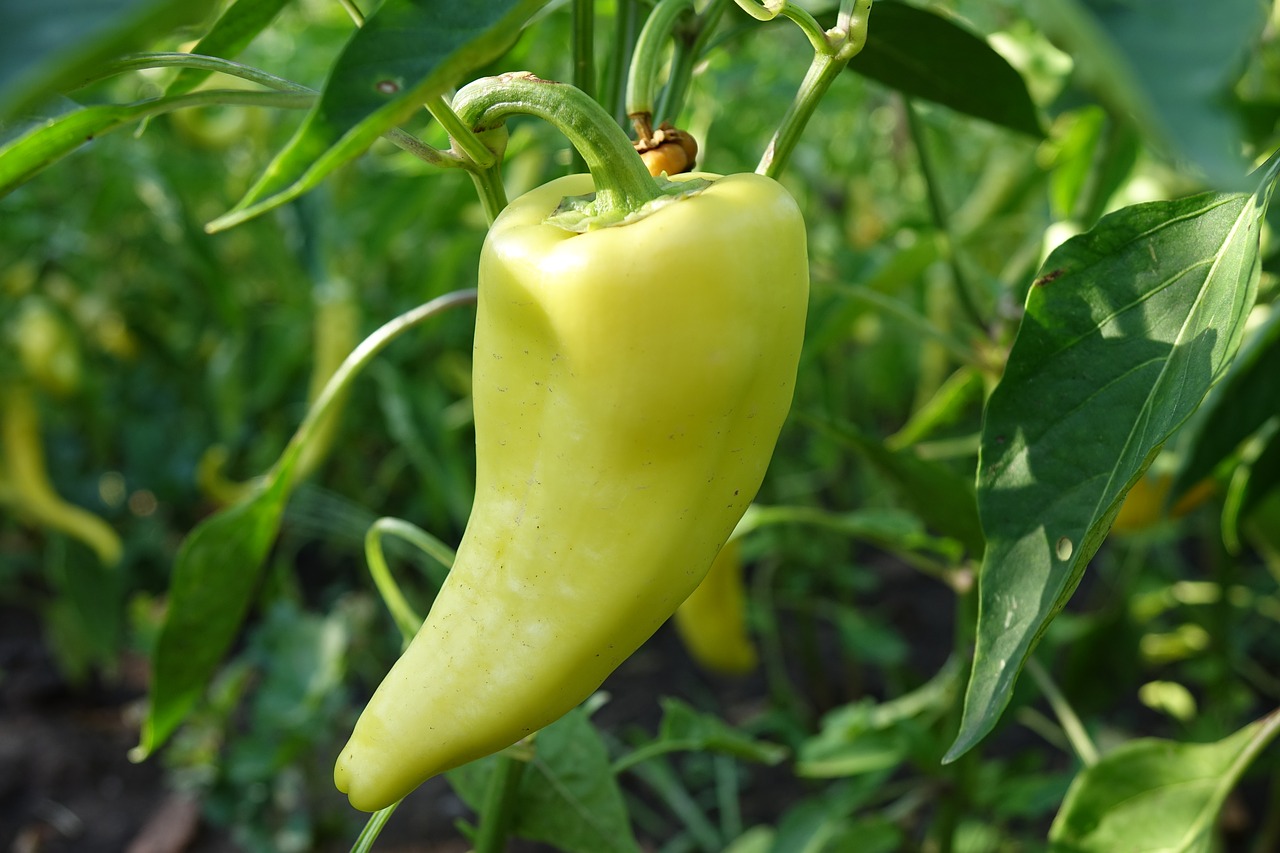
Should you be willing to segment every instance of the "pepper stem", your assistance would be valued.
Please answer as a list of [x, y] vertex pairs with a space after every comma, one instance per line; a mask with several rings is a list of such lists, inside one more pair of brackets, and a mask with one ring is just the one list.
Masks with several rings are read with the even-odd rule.
[[534, 115], [555, 125], [582, 156], [595, 183], [594, 215], [603, 223], [624, 219], [664, 195], [664, 191], [651, 176], [625, 133], [600, 105], [579, 89], [569, 84], [543, 80], [525, 71], [476, 80], [459, 91], [453, 99], [453, 109], [462, 121], [477, 133], [497, 129], [513, 114]]

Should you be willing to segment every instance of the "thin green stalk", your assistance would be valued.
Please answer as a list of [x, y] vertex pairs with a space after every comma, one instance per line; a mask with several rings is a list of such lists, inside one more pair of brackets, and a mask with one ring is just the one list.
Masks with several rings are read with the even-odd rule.
[[627, 136], [598, 103], [573, 86], [540, 79], [530, 74], [508, 74], [474, 81], [458, 92], [454, 99], [454, 109], [462, 121], [478, 132], [498, 129], [512, 114], [530, 114], [554, 124], [584, 157], [596, 187], [594, 214], [602, 221], [620, 220], [662, 196], [663, 191], [651, 176]]
[[[307, 109], [313, 106], [320, 93], [310, 88], [253, 67], [217, 57], [177, 52], [131, 54], [103, 65], [95, 75], [82, 81], [83, 86], [118, 74], [152, 68], [175, 67], [222, 73], [255, 83], [276, 91], [310, 96], [308, 101], [303, 99], [271, 101], [261, 98], [246, 100], [195, 98], [183, 102], [163, 101], [177, 104], [173, 107], [234, 104], [296, 109]], [[464, 165], [463, 161], [449, 153], [440, 151], [401, 129], [395, 127], [383, 136], [403, 150], [423, 161], [442, 168], [454, 168]], [[211, 90], [202, 90], [188, 95], [207, 95]], [[227, 90], [241, 93], [245, 90]]]
[[1045, 670], [1035, 658], [1027, 658], [1026, 670], [1037, 684], [1048, 701], [1076, 754], [1086, 767], [1092, 766], [1098, 762], [1098, 751], [1074, 710]]
[[573, 66], [572, 83], [590, 97], [595, 98], [596, 90], [594, 48], [594, 0], [574, 0], [572, 8], [573, 43]]
[[365, 826], [351, 848], [351, 853], [370, 853], [377, 838], [392, 814], [400, 804], [402, 800], [371, 814]]
[[635, 123], [638, 139], [649, 139], [652, 134], [652, 124], [659, 78], [668, 46], [678, 25], [694, 14], [694, 0], [660, 0], [648, 17], [635, 44], [627, 79], [625, 105], [627, 116]]
[[442, 94], [426, 102], [425, 106], [432, 116], [444, 129], [452, 142], [454, 150], [481, 169], [486, 169], [494, 165], [499, 159], [495, 152], [457, 116], [449, 102]]
[[[369, 569], [379, 593], [401, 632], [406, 644], [416, 634], [423, 621], [404, 597], [387, 564], [382, 543], [384, 537], [393, 536], [414, 545], [446, 570], [454, 564], [455, 552], [437, 538], [417, 527], [400, 519], [385, 517], [377, 520], [368, 529], [365, 536], [365, 556]], [[438, 590], [444, 581], [445, 573], [431, 574], [431, 580]]]
[[960, 262], [955, 238], [951, 229], [948, 212], [941, 196], [939, 177], [928, 148], [923, 128], [911, 99], [904, 97], [904, 107], [910, 133], [912, 137], [925, 181], [930, 211], [936, 228], [944, 241], [943, 247], [956, 284], [960, 304], [970, 322], [980, 330], [986, 327], [973, 291], [973, 287]]
[[[975, 776], [979, 766], [980, 747], [973, 747], [944, 770], [950, 782], [947, 791], [948, 795], [941, 803], [933, 832], [937, 853], [952, 853], [961, 821], [967, 810]], [[957, 589], [953, 635], [952, 659], [967, 660], [977, 626], [977, 596], [974, 586], [971, 582], [966, 589]], [[963, 690], [957, 690], [947, 724], [949, 732], [957, 732], [962, 724], [965, 694]]]
[[337, 0], [351, 18], [357, 27], [363, 26], [365, 19], [363, 12], [357, 6], [353, 0]]
[[758, 6], [755, 0], [736, 0], [739, 6], [760, 20], [770, 20], [781, 14], [799, 25], [814, 48], [814, 57], [797, 93], [763, 155], [756, 172], [776, 179], [783, 171], [820, 101], [836, 78], [865, 45], [871, 0], [847, 0], [842, 5], [837, 27], [824, 32], [811, 15], [786, 0], [766, 6]]
[[267, 476], [270, 480], [287, 471], [291, 472], [303, 447], [311, 441], [315, 433], [358, 374], [393, 341], [406, 331], [456, 306], [473, 303], [478, 295], [474, 289], [449, 292], [412, 309], [385, 323], [362, 341], [339, 366], [312, 405], [284, 451]]
[[[594, 0], [573, 0], [572, 7], [572, 83], [588, 96], [594, 99], [596, 95], [594, 48]], [[575, 149], [572, 156], [571, 172], [578, 173], [586, 170], [586, 163], [580, 152]]]
[[505, 753], [497, 753], [496, 766], [490, 780], [480, 812], [480, 824], [474, 847], [474, 853], [502, 853], [510, 830], [511, 820], [514, 814], [520, 780], [526, 763]]

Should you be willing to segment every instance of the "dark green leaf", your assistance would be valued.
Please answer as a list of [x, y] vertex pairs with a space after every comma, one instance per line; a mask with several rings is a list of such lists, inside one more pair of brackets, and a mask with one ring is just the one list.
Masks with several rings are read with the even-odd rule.
[[1027, 298], [1026, 312], [1002, 380], [987, 403], [979, 465], [978, 502], [988, 546], [980, 574], [978, 638], [961, 729], [948, 757], [957, 757], [991, 730], [1007, 702], [1023, 664], [1046, 627], [1068, 601], [1127, 493], [1170, 435], [1191, 415], [1237, 350], [1259, 279], [1259, 231], [1265, 200], [1241, 194], [1204, 194], [1182, 200], [1136, 205], [1106, 216], [1094, 230], [1068, 241], [1053, 252]]
[[[606, 749], [584, 710], [576, 709], [537, 733], [533, 745], [534, 755], [520, 778], [511, 831], [529, 840], [550, 842], [568, 853], [634, 853], [638, 851], [622, 795], [610, 768]], [[447, 777], [461, 798], [473, 809], [479, 809], [499, 757], [491, 756], [449, 772]]]
[[1219, 464], [1236, 453], [1244, 442], [1280, 411], [1280, 331], [1280, 312], [1275, 312], [1265, 325], [1256, 331], [1245, 344], [1227, 376], [1207, 401], [1199, 419], [1192, 447], [1176, 478], [1169, 499], [1175, 500], [1216, 470]]
[[1275, 416], [1253, 441], [1242, 456], [1242, 461], [1233, 473], [1224, 504], [1222, 523], [1223, 540], [1232, 553], [1240, 551], [1240, 522], [1257, 509], [1280, 483], [1280, 407], [1277, 407]]
[[971, 555], [980, 556], [985, 548], [972, 482], [939, 462], [920, 458], [913, 449], [891, 450], [882, 443], [848, 424], [829, 425], [825, 428], [857, 451], [898, 489], [911, 507], [929, 527], [960, 542]]
[[211, 0], [42, 0], [38, 2], [6, 3], [0, 35], [0, 120], [30, 108], [36, 102], [77, 85], [101, 62], [126, 52], [145, 48], [152, 39], [181, 25], [199, 21], [214, 4]]
[[1102, 101], [1114, 115], [1132, 117], [1144, 132], [1166, 144], [1176, 156], [1197, 165], [1215, 183], [1234, 190], [1242, 187], [1247, 166], [1241, 154], [1241, 129], [1225, 107], [1232, 84], [1241, 71], [1248, 51], [1259, 39], [1266, 20], [1266, 6], [1256, 0], [1224, 0], [1213, 5], [1209, 14], [1204, 4], [1193, 0], [1039, 0], [1028, 7], [1029, 16], [1073, 57], [1079, 83]]
[[875, 2], [869, 21], [866, 47], [849, 63], [850, 70], [911, 96], [935, 102], [962, 113], [1037, 137], [1044, 136], [1040, 121], [1023, 79], [985, 40], [954, 21], [936, 13], [894, 0]]
[[154, 654], [150, 703], [136, 757], [145, 758], [167, 739], [197, 703], [232, 643], [251, 603], [267, 553], [275, 539], [288, 493], [288, 477], [280, 476], [243, 503], [237, 504], [205, 520], [185, 539], [176, 560], [168, 600], [168, 608]]
[[[191, 49], [191, 53], [232, 59], [242, 50], [264, 29], [270, 24], [290, 0], [236, 0], [218, 19], [208, 33]], [[170, 83], [165, 91], [165, 95], [176, 95], [191, 91], [209, 75], [208, 71], [188, 69], [181, 71]]]
[[1225, 799], [1253, 758], [1273, 739], [1280, 726], [1279, 711], [1216, 743], [1190, 744], [1153, 739], [1134, 741], [1118, 748], [1078, 774], [1050, 831], [1050, 853], [1112, 853], [1123, 850], [1132, 853], [1208, 853], [1213, 849], [1214, 827]]
[[526, 21], [550, 0], [497, 0], [485, 3], [438, 3], [427, 0], [386, 0], [353, 36], [331, 70], [320, 100], [284, 149], [236, 207], [210, 225], [214, 230], [230, 227], [273, 208], [313, 188], [333, 170], [363, 153], [380, 135], [407, 120], [427, 102], [457, 84], [466, 73], [502, 54], [514, 41]]

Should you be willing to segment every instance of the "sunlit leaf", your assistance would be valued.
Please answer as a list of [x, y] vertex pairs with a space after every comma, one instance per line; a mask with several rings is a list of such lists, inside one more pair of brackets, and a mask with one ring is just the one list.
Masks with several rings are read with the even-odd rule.
[[514, 41], [523, 26], [549, 0], [494, 0], [490, 2], [438, 3], [427, 0], [385, 0], [354, 35], [332, 67], [320, 100], [283, 150], [235, 208], [209, 225], [212, 230], [228, 228], [273, 208], [313, 188], [333, 170], [363, 153], [380, 135], [410, 118], [424, 103], [458, 84], [466, 73], [503, 53]]
[[1275, 712], [1218, 742], [1203, 744], [1180, 743], [1155, 739], [1138, 740], [1119, 747], [1076, 776], [1050, 831], [1050, 853], [1209, 853], [1213, 848], [1214, 826], [1225, 799], [1255, 756], [1273, 739], [1280, 726], [1280, 712]]
[[987, 404], [979, 465], [978, 504], [988, 544], [980, 574], [978, 638], [961, 729], [948, 757], [958, 757], [991, 730], [1008, 701], [1017, 676], [1042, 633], [1070, 598], [1128, 491], [1165, 442], [1199, 404], [1237, 350], [1259, 280], [1259, 231], [1265, 200], [1259, 196], [1208, 193], [1181, 200], [1137, 205], [1106, 216], [1094, 230], [1068, 241], [1053, 252], [1027, 298], [1025, 315], [1002, 379]]

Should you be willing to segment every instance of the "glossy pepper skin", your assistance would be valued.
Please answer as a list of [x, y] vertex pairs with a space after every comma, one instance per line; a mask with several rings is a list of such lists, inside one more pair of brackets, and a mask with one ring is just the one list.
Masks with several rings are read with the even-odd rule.
[[391, 804], [433, 775], [501, 749], [552, 722], [585, 699], [672, 614], [699, 583], [760, 485], [791, 401], [806, 312], [809, 281], [802, 214], [785, 190], [769, 178], [747, 173], [717, 179], [700, 193], [668, 204], [636, 221], [577, 234], [543, 222], [563, 199], [592, 191], [589, 175], [560, 178], [515, 200], [495, 221], [481, 255], [473, 375], [477, 463], [476, 498], [454, 565], [423, 626], [373, 696], [336, 764], [335, 781], [358, 809], [375, 810]]

